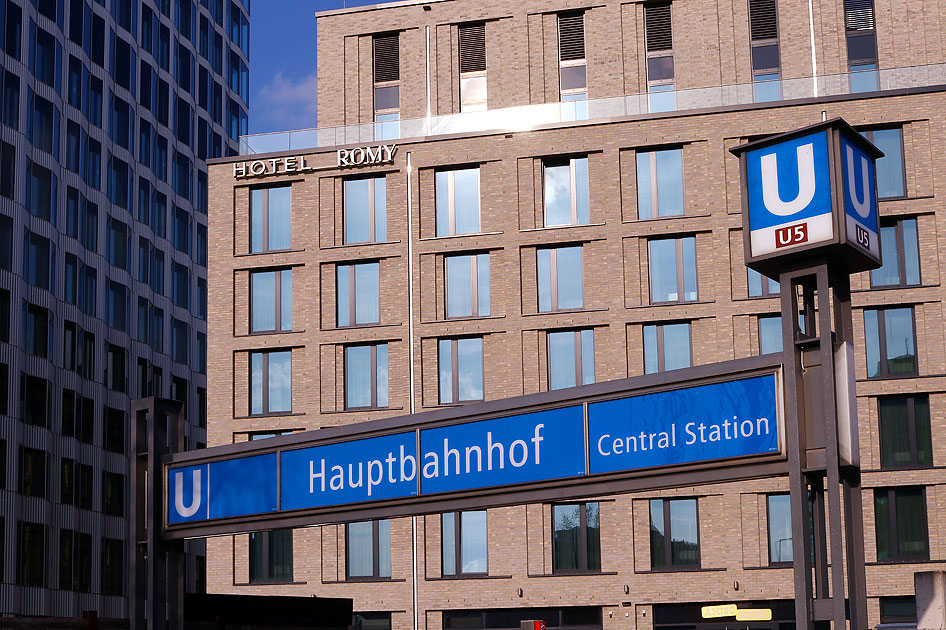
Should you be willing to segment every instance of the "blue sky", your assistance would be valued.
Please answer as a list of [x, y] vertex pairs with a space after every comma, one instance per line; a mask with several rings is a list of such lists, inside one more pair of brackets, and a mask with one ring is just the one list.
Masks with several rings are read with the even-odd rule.
[[250, 94], [249, 133], [259, 133], [316, 127], [316, 24], [314, 15], [316, 11], [380, 3], [385, 0], [255, 0], [252, 4], [250, 20]]

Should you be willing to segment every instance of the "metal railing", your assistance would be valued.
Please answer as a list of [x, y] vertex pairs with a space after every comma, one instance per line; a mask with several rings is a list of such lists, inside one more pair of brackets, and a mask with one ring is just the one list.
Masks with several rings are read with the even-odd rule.
[[542, 126], [634, 116], [800, 99], [886, 91], [946, 84], [946, 63], [935, 64], [729, 85], [554, 103], [537, 104], [475, 112], [399, 120], [240, 136], [240, 153], [244, 155], [413, 138], [419, 139], [452, 134], [469, 134], [506, 131], [524, 131]]

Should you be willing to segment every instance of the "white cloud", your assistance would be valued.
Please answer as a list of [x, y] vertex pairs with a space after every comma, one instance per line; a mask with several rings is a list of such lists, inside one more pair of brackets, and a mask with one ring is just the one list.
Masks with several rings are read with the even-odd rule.
[[252, 133], [312, 128], [316, 126], [317, 98], [317, 78], [314, 69], [311, 74], [297, 79], [288, 78], [279, 70], [260, 89], [251, 103], [250, 110], [253, 119]]

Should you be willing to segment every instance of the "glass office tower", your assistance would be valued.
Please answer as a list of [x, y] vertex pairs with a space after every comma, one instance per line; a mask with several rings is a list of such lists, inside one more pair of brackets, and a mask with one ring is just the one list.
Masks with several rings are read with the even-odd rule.
[[[207, 173], [204, 159], [236, 154], [239, 135], [247, 131], [250, 0], [0, 0], [0, 55], [3, 67], [0, 106], [0, 491], [0, 612], [24, 615], [75, 617], [92, 609], [101, 617], [126, 617], [127, 564], [132, 548], [128, 530], [129, 407], [133, 399], [155, 395], [183, 401], [188, 449], [206, 443]], [[205, 578], [202, 550], [196, 545], [187, 569], [190, 588], [200, 588]]]

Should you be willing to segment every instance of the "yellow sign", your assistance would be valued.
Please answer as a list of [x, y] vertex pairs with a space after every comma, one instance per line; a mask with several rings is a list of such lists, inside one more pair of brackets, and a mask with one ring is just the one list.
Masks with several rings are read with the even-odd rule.
[[724, 604], [726, 605], [702, 606], [701, 611], [702, 618], [706, 619], [710, 618], [729, 617], [737, 615], [737, 608], [736, 604]]
[[772, 621], [772, 613], [771, 609], [766, 609], [738, 609], [735, 611], [736, 621]]

